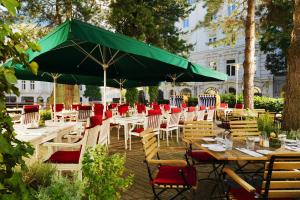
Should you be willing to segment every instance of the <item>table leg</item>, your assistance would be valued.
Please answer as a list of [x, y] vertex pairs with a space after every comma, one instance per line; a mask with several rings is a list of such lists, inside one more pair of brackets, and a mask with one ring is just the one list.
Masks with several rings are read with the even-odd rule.
[[128, 144], [128, 125], [126, 122], [124, 125], [124, 133], [125, 147], [126, 151], [128, 147], [127, 142]]

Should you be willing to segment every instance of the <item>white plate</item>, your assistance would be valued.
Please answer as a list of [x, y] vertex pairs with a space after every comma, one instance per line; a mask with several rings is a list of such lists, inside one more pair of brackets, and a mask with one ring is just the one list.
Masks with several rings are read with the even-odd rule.
[[269, 155], [267, 154], [273, 153], [273, 151], [267, 150], [256, 150], [256, 152], [264, 155]]
[[220, 146], [212, 146], [208, 147], [209, 150], [217, 152], [224, 152], [226, 149], [224, 147]]
[[216, 141], [214, 138], [210, 137], [202, 137], [204, 138], [200, 138], [204, 141], [211, 142]]

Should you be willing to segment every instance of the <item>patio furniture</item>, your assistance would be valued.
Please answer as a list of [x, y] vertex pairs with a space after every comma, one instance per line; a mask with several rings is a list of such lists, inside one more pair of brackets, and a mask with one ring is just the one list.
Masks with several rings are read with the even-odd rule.
[[205, 117], [205, 110], [200, 110], [196, 111], [196, 121], [203, 121]]
[[247, 137], [252, 136], [257, 137], [261, 135], [261, 133], [258, 129], [257, 121], [255, 120], [241, 120], [237, 121], [230, 121], [229, 123], [231, 134], [234, 139], [244, 139]]
[[73, 110], [78, 111], [80, 106], [82, 105], [80, 104], [72, 104], [71, 106], [71, 110]]
[[142, 113], [146, 113], [146, 108], [145, 104], [138, 104], [136, 105], [137, 113], [141, 114]]
[[178, 144], [179, 130], [179, 122], [181, 113], [181, 109], [179, 108], [172, 108], [170, 114], [167, 114], [167, 118], [164, 123], [163, 122], [160, 126], [160, 130], [161, 132], [166, 134], [167, 144], [168, 147], [169, 145], [169, 131], [172, 135], [172, 131], [176, 130], [176, 139]]
[[[119, 141], [119, 135], [121, 126], [119, 125], [121, 124], [110, 122], [110, 130], [114, 128], [118, 129], [117, 130], [118, 135], [117, 136]], [[111, 110], [107, 110], [106, 112], [105, 110], [105, 119], [111, 119], [113, 116], [113, 114]], [[110, 134], [109, 136], [109, 139], [108, 140], [110, 144]]]
[[92, 107], [93, 115], [99, 115], [103, 116], [104, 107], [103, 104], [95, 103], [95, 105], [94, 103]]
[[126, 114], [129, 110], [129, 105], [125, 104], [121, 105], [119, 105], [118, 108], [118, 114], [121, 116], [127, 115]]
[[214, 173], [215, 176], [219, 176], [217, 171], [220, 167], [224, 166], [224, 162], [223, 161], [219, 161], [210, 154], [209, 153], [202, 150], [193, 150], [193, 140], [198, 140], [204, 138], [208, 138], [213, 137], [216, 135], [213, 131], [213, 122], [207, 121], [188, 121], [184, 123], [183, 132], [183, 140], [186, 144], [186, 153], [185, 155], [188, 162], [190, 158], [191, 160], [193, 165], [211, 165], [213, 169], [210, 171], [208, 177], [210, 177], [210, 175]]
[[[177, 193], [172, 197], [167, 198], [169, 199], [174, 199], [179, 196], [184, 196], [183, 193], [187, 191], [194, 190], [197, 188], [197, 173], [195, 167], [191, 166], [184, 160], [161, 160], [159, 156], [157, 140], [156, 134], [152, 132], [152, 129], [147, 129], [142, 132], [142, 142], [145, 155], [145, 162], [147, 166], [148, 173], [150, 180], [150, 182], [155, 199], [160, 199], [161, 194], [169, 190], [173, 190]], [[154, 173], [153, 166], [157, 166], [157, 170], [156, 176]]]
[[24, 105], [23, 108], [21, 119], [21, 124], [26, 125], [34, 122], [37, 123], [38, 123], [40, 118], [39, 111], [39, 105]]
[[[162, 114], [160, 109], [158, 110], [150, 110], [148, 111], [148, 115], [144, 121], [142, 127], [139, 127], [141, 123], [139, 123], [133, 124], [133, 127], [129, 130], [128, 134], [129, 138], [129, 148], [131, 151], [132, 136], [134, 136], [141, 137], [141, 133], [146, 129], [151, 128], [153, 131], [157, 136], [159, 141], [159, 137], [161, 120]], [[159, 144], [159, 142], [157, 143]]]
[[216, 109], [209, 109], [207, 112], [206, 122], [207, 121], [213, 121], [214, 120], [215, 110]]
[[108, 150], [108, 146], [110, 142], [110, 118], [105, 118], [107, 119], [103, 120], [100, 131], [100, 135], [99, 133], [97, 144], [105, 145]]
[[92, 107], [90, 106], [81, 105], [79, 108], [78, 113], [78, 121], [85, 122], [86, 122], [89, 117], [91, 116], [92, 112]]
[[78, 172], [78, 175], [81, 180], [82, 178], [81, 164], [83, 157], [84, 153], [87, 147], [91, 147], [94, 148], [97, 142], [97, 139], [99, 135], [100, 129], [100, 125], [97, 125], [88, 129], [87, 129], [82, 140], [79, 141], [75, 143], [63, 143], [47, 142], [42, 145], [48, 147], [50, 153], [55, 148], [76, 148], [79, 150], [74, 150], [70, 151], [66, 150], [59, 150], [52, 154], [46, 162], [49, 163], [53, 164], [57, 170], [61, 173], [63, 171], [74, 171]]
[[54, 112], [54, 104], [51, 104], [51, 117], [53, 121], [57, 121], [55, 120], [63, 118], [61, 117], [63, 116], [59, 114], [65, 109], [65, 108], [64, 104], [55, 104], [55, 115]]
[[227, 179], [231, 179], [241, 187], [239, 188], [233, 188], [229, 186], [227, 193], [227, 198], [235, 199], [237, 200], [242, 199], [240, 200], [263, 199], [265, 200], [270, 199], [298, 199], [300, 196], [300, 153], [275, 153], [268, 156], [268, 160], [265, 164], [262, 186], [261, 188], [255, 188], [244, 180], [231, 169], [226, 167], [223, 171], [227, 175]]

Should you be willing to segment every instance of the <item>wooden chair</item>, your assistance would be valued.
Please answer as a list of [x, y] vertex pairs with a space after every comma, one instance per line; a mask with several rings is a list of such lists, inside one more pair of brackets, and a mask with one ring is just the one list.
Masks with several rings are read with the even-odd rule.
[[176, 140], [177, 138], [177, 144], [179, 141], [179, 122], [181, 113], [181, 109], [179, 108], [172, 108], [172, 110], [170, 114], [167, 114], [167, 117], [166, 122], [161, 124], [160, 126], [160, 130], [163, 134], [164, 132], [166, 133], [167, 145], [168, 147], [169, 145], [169, 131], [172, 135], [172, 131], [176, 130], [176, 136], [177, 134]]
[[216, 176], [217, 174], [217, 170], [222, 166], [224, 162], [220, 162], [208, 153], [204, 151], [198, 150], [193, 150], [192, 143], [193, 140], [198, 140], [204, 137], [211, 137], [215, 136], [213, 129], [213, 122], [209, 121], [188, 121], [190, 122], [185, 122], [185, 124], [183, 128], [183, 140], [186, 144], [186, 152], [185, 156], [187, 161], [192, 160], [192, 164], [195, 165], [202, 165], [207, 164], [212, 165], [213, 169], [212, 171], [208, 172], [209, 173], [208, 178], [213, 172]]
[[110, 120], [109, 118], [104, 120], [103, 121], [101, 127], [100, 132], [97, 143], [103, 145], [107, 147], [105, 148], [108, 148], [110, 137], [109, 138], [110, 132]]
[[35, 121], [37, 123], [38, 123], [40, 118], [39, 111], [39, 105], [24, 105], [23, 107], [21, 119], [21, 124], [25, 125], [28, 124], [29, 124]]
[[[160, 196], [163, 193], [168, 190], [173, 190], [177, 192], [173, 197], [167, 199], [174, 199], [179, 196], [183, 195], [184, 192], [197, 188], [197, 174], [196, 170], [193, 166], [189, 166], [185, 160], [160, 160], [159, 155], [156, 134], [152, 132], [152, 129], [146, 129], [142, 134], [142, 139], [143, 147], [145, 155], [145, 162], [147, 166], [148, 173], [150, 180], [150, 182], [155, 199], [161, 199]], [[153, 165], [157, 169], [153, 171]]]
[[91, 116], [92, 112], [92, 107], [90, 106], [85, 106], [83, 105], [79, 107], [78, 114], [78, 121], [86, 122], [89, 117]]
[[255, 120], [241, 120], [237, 121], [230, 121], [229, 123], [231, 134], [234, 140], [235, 139], [244, 139], [249, 136], [260, 136], [261, 134], [259, 130], [258, 129], [257, 121]]
[[[97, 125], [97, 126], [87, 129], [82, 139], [75, 143], [60, 143], [48, 142], [43, 144], [43, 146], [47, 146], [48, 148], [48, 152], [49, 152], [51, 156], [49, 158], [46, 162], [54, 165], [56, 169], [60, 172], [65, 171], [74, 171], [78, 172], [79, 178], [82, 179], [82, 173], [81, 169], [82, 165], [81, 163], [83, 158], [84, 153], [87, 147], [91, 147], [93, 148], [95, 147], [100, 130], [100, 125]], [[57, 148], [61, 148], [63, 150], [59, 150], [55, 152], [53, 150]], [[65, 150], [66, 148], [70, 148], [74, 149], [75, 148], [77, 150]]]
[[262, 187], [258, 189], [255, 188], [244, 180], [231, 169], [229, 168], [224, 168], [223, 172], [231, 179], [238, 184], [242, 188], [231, 188], [230, 184], [227, 192], [227, 197], [233, 199], [239, 200], [264, 199], [264, 200], [271, 199], [299, 199], [300, 195], [300, 153], [299, 152], [295, 153], [276, 153], [269, 155], [269, 160], [265, 163], [264, 174], [263, 178]]

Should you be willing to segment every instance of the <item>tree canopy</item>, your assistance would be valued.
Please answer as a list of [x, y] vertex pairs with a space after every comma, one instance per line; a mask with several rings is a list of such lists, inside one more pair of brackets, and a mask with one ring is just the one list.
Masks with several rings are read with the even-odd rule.
[[84, 97], [88, 98], [92, 100], [96, 100], [94, 101], [99, 100], [97, 101], [101, 100], [102, 97], [100, 88], [98, 86], [94, 86], [86, 85], [86, 88], [84, 92]]

